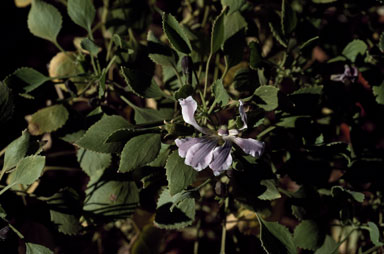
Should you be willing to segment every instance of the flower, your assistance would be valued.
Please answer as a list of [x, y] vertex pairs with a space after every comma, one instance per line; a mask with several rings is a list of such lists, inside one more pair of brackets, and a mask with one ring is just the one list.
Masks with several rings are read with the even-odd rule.
[[348, 65], [345, 65], [344, 68], [344, 73], [342, 74], [337, 74], [331, 75], [330, 79], [333, 81], [339, 81], [345, 83], [348, 81], [353, 82], [355, 82], [357, 77], [358, 77], [358, 71], [356, 67], [352, 67], [351, 69]]
[[176, 139], [175, 142], [178, 147], [179, 156], [185, 159], [184, 163], [194, 168], [195, 170], [200, 171], [204, 169], [208, 166], [212, 169], [215, 176], [216, 176], [228, 169], [232, 163], [231, 149], [233, 143], [240, 147], [244, 152], [254, 157], [261, 156], [264, 150], [265, 143], [251, 138], [242, 138], [238, 137], [239, 131], [248, 128], [246, 121], [247, 119], [242, 101], [240, 101], [239, 112], [244, 125], [240, 130], [234, 129], [227, 130], [226, 128], [221, 128], [216, 132], [206, 128], [199, 126], [195, 119], [194, 114], [197, 108], [197, 102], [190, 96], [184, 99], [178, 99], [182, 109], [182, 115], [185, 122], [191, 125], [196, 129], [204, 134], [202, 137], [195, 138], [189, 137], [182, 139]]

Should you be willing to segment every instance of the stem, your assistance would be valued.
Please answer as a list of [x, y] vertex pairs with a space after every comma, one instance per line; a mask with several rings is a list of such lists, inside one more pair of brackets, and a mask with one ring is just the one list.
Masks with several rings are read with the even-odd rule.
[[91, 60], [91, 62], [93, 69], [94, 72], [97, 76], [99, 73], [97, 69], [96, 66], [94, 59], [95, 58], [91, 55], [90, 54]]
[[56, 42], [53, 42], [56, 47], [68, 57], [72, 60], [75, 60], [74, 57], [69, 54], [68, 53], [68, 52], [63, 49], [58, 43], [59, 42], [54, 41]]
[[24, 237], [12, 224], [8, 223], [8, 225], [13, 231], [14, 232], [17, 234], [20, 239], [24, 239]]
[[[103, 0], [103, 4], [101, 16], [101, 20], [100, 23], [102, 24], [101, 29], [101, 31], [104, 38], [107, 28], [106, 30], [105, 24], [107, 19], [109, 7], [109, 0]], [[105, 42], [105, 47], [108, 48], [108, 43], [106, 39]], [[109, 54], [106, 55], [109, 56]], [[112, 40], [111, 41], [112, 43]]]
[[211, 106], [209, 110], [208, 111], [208, 115], [211, 114], [211, 113], [216, 105], [217, 104], [217, 100], [214, 100], [214, 101]]
[[206, 93], [208, 84], [208, 80], [209, 68], [210, 61], [212, 57], [212, 53], [210, 53], [210, 55], [208, 57], [206, 65], [205, 79], [204, 88], [203, 96], [204, 98], [206, 97]]
[[347, 240], [352, 233], [357, 229], [355, 228], [351, 230], [342, 241], [338, 242], [337, 247], [336, 245], [335, 249], [332, 249], [334, 250], [329, 253], [335, 253], [337, 250], [342, 244], [343, 243]]
[[206, 6], [204, 12], [204, 14], [203, 19], [201, 27], [205, 27], [205, 26], [207, 22], [208, 17], [210, 8], [209, 6]]
[[204, 99], [204, 97], [200, 90], [199, 89], [199, 94], [202, 101], [203, 107], [206, 112], [207, 106], [206, 108], [206, 103]]
[[107, 72], [109, 70], [116, 59], [117, 58], [116, 55], [115, 55], [108, 64], [106, 68]]
[[268, 133], [276, 128], [276, 126], [271, 126], [269, 127], [257, 135], [257, 139], [259, 139]]
[[113, 44], [113, 40], [109, 40], [111, 41], [108, 43], [106, 42], [107, 53], [106, 56], [105, 60], [108, 61], [111, 55], [112, 46]]
[[221, 244], [220, 254], [225, 254], [226, 235], [226, 212], [228, 208], [229, 200], [228, 196], [225, 200], [225, 204], [224, 209], [225, 214], [222, 227], [222, 231]]
[[79, 168], [68, 167], [58, 166], [47, 166], [43, 169], [46, 171], [72, 171], [76, 172], [79, 171]]
[[197, 229], [196, 234], [196, 238], [194, 243], [194, 247], [193, 254], [198, 254], [199, 244], [199, 235], [201, 223], [201, 219], [200, 221], [199, 219], [196, 227]]
[[227, 74], [229, 70], [229, 67], [227, 57], [224, 57], [225, 64], [225, 68], [222, 74], [221, 79], [221, 80], [225, 80], [224, 79]]
[[176, 66], [172, 64], [172, 69], [174, 70], [175, 74], [176, 75], [178, 80], [180, 84], [180, 88], [183, 84], [182, 79], [180, 75], [177, 70]]
[[220, 59], [220, 55], [218, 53], [216, 56], [215, 62], [215, 66], [213, 79], [214, 81], [217, 80], [218, 76], [219, 68]]
[[209, 183], [214, 179], [212, 178], [208, 178], [210, 179], [205, 180], [202, 184], [190, 190], [187, 190], [191, 192], [200, 190], [200, 189]]
[[6, 146], [5, 148], [3, 148], [0, 152], [0, 157], [4, 154], [7, 148]]
[[373, 246], [373, 247], [363, 252], [362, 254], [369, 254], [383, 247], [381, 246]]

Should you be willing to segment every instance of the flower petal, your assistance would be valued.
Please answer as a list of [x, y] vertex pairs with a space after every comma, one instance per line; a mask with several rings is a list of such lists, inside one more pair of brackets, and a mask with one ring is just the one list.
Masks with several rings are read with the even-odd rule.
[[239, 111], [241, 119], [243, 122], [243, 126], [240, 130], [246, 129], [248, 128], [247, 123], [247, 116], [244, 109], [244, 105], [242, 101], [240, 99], [239, 101]]
[[179, 99], [179, 104], [181, 105], [182, 111], [182, 115], [185, 122], [191, 125], [196, 129], [203, 133], [206, 133], [202, 127], [198, 125], [198, 124], [195, 119], [194, 114], [197, 108], [197, 102], [190, 96], [184, 99]]
[[232, 141], [238, 145], [245, 153], [249, 154], [254, 157], [259, 156], [263, 153], [265, 145], [264, 142], [259, 141], [251, 138], [243, 139], [245, 138], [240, 138], [236, 137], [238, 138], [233, 138]]
[[226, 141], [223, 146], [217, 147], [214, 149], [213, 154], [213, 159], [209, 166], [213, 171], [214, 175], [217, 176], [222, 172], [226, 170], [231, 166], [232, 162], [231, 150], [232, 144], [230, 141]]
[[188, 150], [194, 145], [198, 143], [204, 142], [202, 141], [205, 139], [201, 138], [188, 138], [184, 139], [176, 139], [175, 142], [179, 149], [178, 148], [178, 153], [180, 157], [185, 158], [186, 155]]
[[200, 171], [207, 167], [212, 160], [214, 148], [215, 148], [217, 144], [216, 140], [210, 139], [203, 139], [202, 141], [196, 144], [189, 148], [186, 155], [185, 164], [190, 166], [197, 170], [198, 171]]

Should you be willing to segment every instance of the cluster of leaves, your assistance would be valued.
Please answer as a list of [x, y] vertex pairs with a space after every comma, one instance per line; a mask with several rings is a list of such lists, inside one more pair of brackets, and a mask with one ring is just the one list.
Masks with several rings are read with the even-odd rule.
[[[5, 140], [17, 137], [1, 147], [2, 162], [0, 199], [1, 239], [24, 238], [26, 253], [53, 253], [54, 247], [59, 251], [70, 251], [68, 246], [27, 236], [24, 226], [26, 213], [13, 212], [19, 209], [31, 212], [30, 219], [59, 239], [96, 240], [89, 253], [103, 252], [103, 233], [116, 231], [133, 253], [165, 253], [171, 249], [172, 237], [187, 242], [186, 236], [176, 234], [180, 231], [187, 233], [194, 229], [194, 244], [186, 253], [208, 250], [213, 240], [223, 253], [252, 253], [258, 250], [268, 253], [371, 253], [382, 249], [383, 185], [378, 176], [383, 166], [384, 137], [380, 129], [384, 123], [380, 118], [384, 111], [383, 53], [384, 49], [383, 16], [380, 1], [304, 0], [249, 1], [243, 0], [202, 1], [187, 0], [170, 7], [166, 1], [121, 0], [117, 1], [65, 0], [50, 3], [44, 0], [15, 1], [21, 7], [30, 8], [27, 21], [29, 31], [35, 36], [50, 42], [60, 51], [51, 60], [46, 74], [27, 66], [18, 68], [0, 82], [0, 125], [18, 124], [11, 133], [1, 133]], [[246, 155], [239, 149], [233, 148], [234, 162], [229, 170], [216, 178], [209, 169], [198, 172], [184, 163], [177, 150], [174, 139], [198, 134], [183, 121], [177, 101], [192, 95], [199, 103], [196, 120], [214, 131], [223, 125], [239, 129], [243, 124], [236, 108], [240, 99], [246, 104], [249, 128], [242, 135], [264, 141], [267, 149], [259, 159]], [[60, 42], [64, 14], [69, 17], [72, 26], [80, 28], [82, 35], [73, 39], [74, 51], [67, 50]], [[332, 75], [344, 73], [344, 65], [357, 68], [359, 74], [341, 81], [332, 80]], [[26, 120], [26, 125], [19, 124], [18, 118]], [[37, 109], [26, 116], [29, 108]]]

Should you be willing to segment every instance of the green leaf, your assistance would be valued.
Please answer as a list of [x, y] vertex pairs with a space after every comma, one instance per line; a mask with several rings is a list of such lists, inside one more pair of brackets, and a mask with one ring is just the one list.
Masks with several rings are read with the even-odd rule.
[[195, 216], [195, 200], [187, 195], [183, 195], [183, 193], [179, 193], [173, 196], [171, 196], [168, 189], [164, 189], [159, 198], [157, 204], [157, 208], [155, 218], [155, 223], [159, 228], [170, 229], [181, 229], [193, 223]]
[[295, 254], [297, 253], [295, 244], [294, 243], [292, 235], [286, 227], [282, 225], [277, 222], [268, 222], [259, 217], [261, 224], [261, 237], [262, 245], [266, 252], [272, 254]]
[[378, 46], [382, 53], [383, 52], [384, 54], [384, 32], [382, 32], [380, 36], [379, 42]]
[[305, 118], [309, 118], [311, 116], [287, 116], [289, 117], [285, 117], [281, 118], [279, 122], [275, 124], [278, 125], [276, 126], [287, 128], [295, 128], [295, 123], [297, 119]]
[[120, 142], [108, 143], [103, 143], [108, 138], [110, 134], [119, 129], [126, 128], [131, 126], [125, 119], [120, 116], [115, 115], [111, 116], [105, 115], [100, 120], [90, 127], [82, 138], [75, 143], [79, 146], [92, 151], [104, 153], [112, 153], [119, 152], [122, 148], [124, 144]]
[[121, 158], [119, 168], [119, 172], [128, 172], [137, 168], [144, 166], [148, 163], [154, 160], [157, 156], [160, 150], [161, 146], [161, 138], [160, 134], [155, 134], [149, 133], [151, 134], [145, 134], [137, 136], [129, 140], [125, 145], [121, 154]]
[[229, 13], [227, 14], [232, 14], [232, 13], [237, 11], [241, 9], [246, 2], [245, 0], [221, 0], [221, 3], [223, 7], [228, 6], [229, 8]]
[[348, 190], [340, 186], [333, 186], [331, 189], [332, 196], [336, 196], [340, 194], [338, 193], [343, 193], [347, 194], [352, 197], [355, 201], [362, 203], [364, 201], [365, 197], [365, 195], [364, 194], [360, 192], [356, 192], [354, 191]]
[[89, 52], [92, 56], [96, 57], [100, 50], [100, 49], [93, 41], [88, 38], [86, 38], [82, 40], [80, 44], [82, 49], [83, 49]]
[[170, 49], [170, 48], [164, 45], [161, 41], [156, 38], [152, 31], [148, 31], [147, 38], [149, 55], [148, 55], [151, 60], [157, 64], [164, 66], [176, 66], [176, 61], [174, 51]]
[[139, 199], [139, 192], [135, 182], [131, 181], [118, 181], [109, 179], [96, 182], [91, 181], [88, 185], [86, 192], [86, 198], [84, 204], [84, 210], [107, 218], [110, 217], [111, 219], [124, 218], [132, 214], [137, 206]]
[[320, 248], [316, 250], [315, 254], [334, 254], [338, 253], [338, 248], [339, 244], [337, 244], [333, 238], [331, 236], [327, 235], [324, 241], [324, 242]]
[[266, 187], [267, 188], [265, 192], [258, 196], [259, 199], [264, 200], [272, 200], [276, 199], [281, 198], [281, 195], [278, 190], [276, 186], [275, 180], [271, 179], [264, 179], [266, 180], [261, 180], [260, 184]]
[[327, 61], [327, 63], [332, 63], [342, 61], [346, 61], [347, 59], [343, 56], [337, 56]]
[[225, 15], [224, 18], [224, 28], [225, 26], [224, 33], [224, 42], [243, 29], [247, 28], [247, 23], [242, 15], [238, 11], [231, 14]]
[[380, 235], [381, 235], [379, 230], [376, 224], [372, 222], [368, 222], [368, 227], [367, 229], [369, 232], [371, 242], [376, 246], [382, 246], [383, 244], [384, 243], [380, 242]]
[[312, 0], [312, 2], [320, 4], [325, 4], [335, 2], [338, 0]]
[[41, 175], [45, 166], [45, 156], [34, 155], [33, 156], [29, 156], [24, 158], [18, 163], [16, 168], [15, 175], [12, 179], [10, 184], [22, 184], [29, 185], [31, 184], [38, 179]]
[[23, 131], [21, 136], [8, 145], [5, 151], [3, 168], [2, 171], [6, 171], [16, 166], [19, 161], [23, 158], [24, 158], [27, 153], [29, 145], [30, 136], [28, 132], [27, 131]]
[[67, 5], [68, 14], [74, 23], [82, 27], [87, 30], [90, 35], [91, 33], [91, 26], [93, 21], [95, 17], [96, 11], [94, 6], [91, 0], [68, 0]]
[[68, 120], [69, 114], [66, 108], [62, 104], [58, 104], [53, 106], [47, 107], [38, 111], [32, 115], [29, 124], [29, 129], [32, 135], [40, 135], [45, 133], [49, 133], [57, 130], [63, 126], [66, 122]]
[[[39, 87], [46, 82], [50, 80], [50, 78], [44, 75], [32, 68], [27, 67], [23, 67], [21, 68], [16, 70], [12, 75], [14, 77], [9, 77], [6, 79], [11, 78], [16, 78], [21, 80], [27, 84], [21, 88], [25, 91], [24, 92], [28, 93], [34, 90]], [[19, 82], [15, 81], [10, 81], [12, 82], [12, 84], [17, 82], [19, 86]]]
[[315, 250], [320, 247], [321, 241], [321, 237], [319, 227], [315, 221], [311, 220], [304, 220], [297, 226], [296, 227], [294, 233], [294, 241], [297, 246], [297, 247], [308, 250]]
[[148, 166], [153, 167], [159, 167], [164, 168], [166, 164], [170, 151], [169, 146], [171, 145], [161, 143], [161, 147], [159, 153], [155, 160], [151, 161], [153, 162], [148, 163]]
[[342, 54], [343, 55], [352, 62], [355, 62], [356, 59], [359, 54], [364, 55], [368, 48], [367, 44], [364, 41], [356, 39], [351, 42], [343, 49]]
[[127, 68], [122, 66], [120, 72], [124, 79], [128, 87], [128, 91], [132, 92], [138, 96], [146, 98], [158, 98], [163, 96], [163, 93], [160, 88], [152, 78], [152, 76], [148, 75], [143, 72], [139, 70], [135, 70]]
[[172, 196], [180, 192], [193, 183], [196, 177], [197, 173], [193, 168], [189, 166], [184, 163], [184, 159], [179, 156], [177, 151], [174, 151], [168, 158], [165, 168], [166, 168], [166, 173], [168, 184], [169, 192], [171, 196]]
[[287, 48], [287, 44], [282, 33], [282, 31], [280, 27], [278, 27], [275, 23], [269, 22], [269, 26], [274, 37], [283, 47]]
[[77, 159], [82, 169], [87, 175], [91, 177], [100, 174], [96, 171], [103, 171], [110, 166], [112, 161], [112, 157], [111, 154], [100, 153], [80, 148], [77, 152]]
[[384, 82], [381, 82], [383, 83], [379, 86], [373, 86], [372, 88], [374, 96], [375, 95], [377, 103], [384, 105]]
[[12, 116], [14, 108], [12, 95], [11, 94], [10, 90], [4, 83], [0, 82], [0, 124], [2, 124], [8, 120]]
[[8, 185], [0, 191], [0, 195], [4, 193], [4, 192], [17, 184], [22, 184], [29, 185], [31, 184], [38, 179], [41, 175], [45, 166], [45, 156], [34, 155], [33, 156], [29, 156], [24, 158], [18, 162], [15, 172], [14, 171], [13, 176], [10, 181], [9, 185]]
[[231, 98], [224, 87], [223, 83], [221, 79], [219, 79], [215, 81], [212, 86], [212, 91], [215, 97], [215, 101], [218, 103], [221, 103], [222, 106], [226, 106]]
[[32, 243], [28, 242], [25, 243], [26, 247], [26, 254], [52, 254], [55, 253], [48, 248], [42, 245]]
[[62, 24], [62, 17], [59, 11], [52, 5], [45, 2], [41, 0], [32, 0], [32, 6], [29, 13], [28, 18], [28, 27], [31, 33], [36, 36], [50, 41], [57, 44], [57, 36], [61, 28]]
[[47, 203], [50, 209], [50, 217], [52, 222], [58, 226], [58, 231], [64, 234], [69, 235], [75, 235], [81, 230], [81, 226], [79, 220], [79, 213], [81, 201], [80, 196], [72, 189], [68, 188], [64, 188], [47, 199]]
[[127, 141], [138, 132], [138, 131], [133, 128], [121, 128], [123, 129], [119, 129], [111, 133], [104, 142], [104, 143], [119, 142], [123, 142]]
[[71, 133], [64, 135], [66, 136], [61, 137], [62, 141], [63, 139], [64, 141], [72, 144], [76, 142], [83, 136], [84, 136], [85, 132], [85, 130], [81, 130]]
[[162, 17], [163, 23], [163, 30], [172, 46], [178, 51], [185, 54], [190, 54], [192, 49], [191, 44], [183, 29], [183, 28], [171, 14], [163, 13]]
[[278, 106], [278, 93], [279, 89], [273, 86], [267, 85], [263, 86], [261, 86], [256, 89], [254, 94], [262, 100], [260, 103], [257, 103], [258, 106], [266, 111], [271, 111], [277, 108]]
[[254, 41], [253, 41], [249, 43], [250, 55], [250, 61], [249, 65], [251, 69], [256, 70], [257, 68], [261, 66], [262, 60], [261, 51], [260, 47], [258, 43]]
[[75, 215], [63, 213], [54, 210], [50, 210], [50, 217], [52, 222], [58, 225], [58, 231], [64, 234], [69, 235], [74, 235], [78, 233], [80, 231], [81, 227], [79, 223], [79, 219], [74, 216]]
[[305, 94], [308, 94], [321, 95], [323, 90], [323, 86], [321, 85], [314, 85], [312, 86], [304, 87], [300, 88], [289, 95]]
[[162, 108], [158, 110], [156, 110], [148, 108], [142, 108], [138, 107], [131, 103], [130, 106], [134, 109], [135, 113], [134, 117], [136, 124], [146, 124], [158, 122], [163, 122], [164, 120], [168, 120], [172, 119], [173, 115], [173, 109], [167, 108]]
[[211, 38], [211, 54], [213, 54], [220, 49], [224, 42], [224, 31], [225, 33], [224, 24], [224, 20], [226, 9], [227, 8], [223, 8], [222, 12], [217, 16], [213, 23]]
[[286, 35], [291, 33], [296, 27], [297, 23], [297, 19], [296, 12], [292, 9], [291, 4], [287, 1], [289, 0], [283, 0], [282, 3], [281, 22], [282, 32]]

